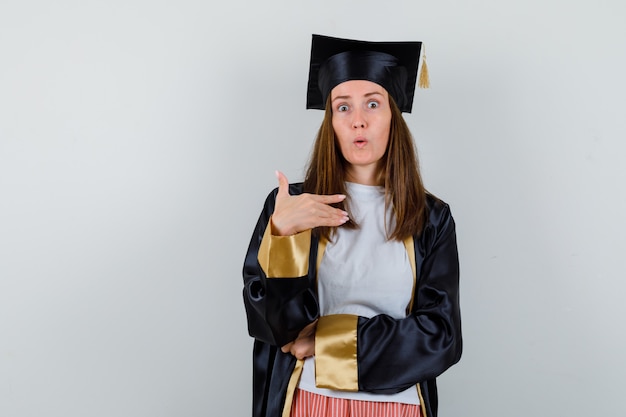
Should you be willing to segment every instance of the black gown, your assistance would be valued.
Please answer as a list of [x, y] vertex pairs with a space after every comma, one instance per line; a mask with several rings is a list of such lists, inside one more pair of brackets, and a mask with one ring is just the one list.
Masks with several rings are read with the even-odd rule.
[[[250, 335], [255, 338], [253, 352], [253, 417], [271, 417], [288, 416], [294, 389], [297, 384], [302, 363], [289, 354], [282, 353], [280, 347], [294, 340], [302, 328], [319, 318], [315, 339], [316, 349], [316, 383], [324, 388], [379, 393], [397, 393], [415, 385], [418, 389], [423, 417], [437, 417], [437, 398], [436, 377], [461, 359], [462, 344], [459, 293], [459, 265], [454, 221], [448, 205], [432, 196], [428, 196], [428, 220], [421, 235], [405, 241], [415, 278], [413, 299], [404, 319], [395, 319], [383, 314], [367, 318], [342, 314], [320, 317], [316, 291], [316, 269], [325, 245], [309, 231], [286, 237], [270, 237], [267, 227], [274, 208], [277, 188], [268, 196], [252, 236], [245, 260], [243, 271], [244, 286], [243, 295]], [[302, 183], [289, 185], [289, 194], [294, 195], [302, 193]]]

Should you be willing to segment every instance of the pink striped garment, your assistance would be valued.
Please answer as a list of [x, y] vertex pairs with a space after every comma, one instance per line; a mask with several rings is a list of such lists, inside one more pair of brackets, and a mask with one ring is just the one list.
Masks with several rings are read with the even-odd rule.
[[380, 402], [353, 400], [329, 397], [298, 389], [297, 388], [294, 394], [290, 417], [421, 417], [421, 411], [420, 406], [416, 405], [406, 404], [391, 402]]

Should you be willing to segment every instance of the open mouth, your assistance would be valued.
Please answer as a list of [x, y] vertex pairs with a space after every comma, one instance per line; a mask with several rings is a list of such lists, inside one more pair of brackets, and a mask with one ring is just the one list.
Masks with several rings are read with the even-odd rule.
[[367, 144], [367, 140], [365, 138], [359, 137], [360, 138], [356, 138], [353, 143], [358, 147], [361, 148]]

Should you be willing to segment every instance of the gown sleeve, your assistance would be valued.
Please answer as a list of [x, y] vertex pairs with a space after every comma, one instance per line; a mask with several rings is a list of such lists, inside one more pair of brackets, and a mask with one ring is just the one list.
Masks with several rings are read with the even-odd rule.
[[460, 359], [462, 349], [461, 326], [459, 299], [459, 265], [454, 221], [446, 204], [440, 202], [430, 211], [428, 224], [415, 245], [417, 279], [412, 310], [405, 318], [395, 319], [387, 315], [379, 315], [368, 318], [345, 314], [324, 316], [318, 320], [315, 344], [316, 366], [316, 385], [323, 388], [351, 391], [367, 391], [377, 393], [395, 393], [421, 382], [435, 378]]
[[[308, 259], [315, 254], [318, 246], [311, 243], [311, 232], [307, 231], [291, 236], [280, 237], [271, 235], [269, 224], [275, 206], [276, 188], [267, 198], [262, 212], [255, 227], [244, 262], [243, 273], [244, 284], [243, 295], [249, 334], [256, 339], [274, 346], [282, 346], [294, 340], [302, 328], [317, 319], [319, 312], [317, 298], [311, 288], [312, 267]], [[295, 185], [290, 185], [290, 194], [299, 194], [299, 188]]]

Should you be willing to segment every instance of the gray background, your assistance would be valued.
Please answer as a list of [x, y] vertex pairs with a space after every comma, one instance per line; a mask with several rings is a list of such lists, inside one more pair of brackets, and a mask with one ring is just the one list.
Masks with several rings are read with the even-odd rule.
[[436, 1], [267, 1], [30, 1], [0, 0], [0, 417], [59, 416], [248, 416], [251, 402], [251, 350], [241, 298], [241, 266], [250, 235], [266, 194], [275, 186], [274, 169], [282, 169], [293, 182], [300, 179], [322, 112], [304, 110], [311, 33], [372, 40], [422, 40], [426, 44], [432, 89], [418, 91], [412, 114], [405, 116], [416, 137], [427, 188], [451, 204], [457, 222], [462, 271], [462, 299], [465, 346], [463, 360], [440, 378], [441, 416], [623, 416], [626, 338], [624, 334], [625, 181], [626, 93], [626, 6], [622, 0]]

